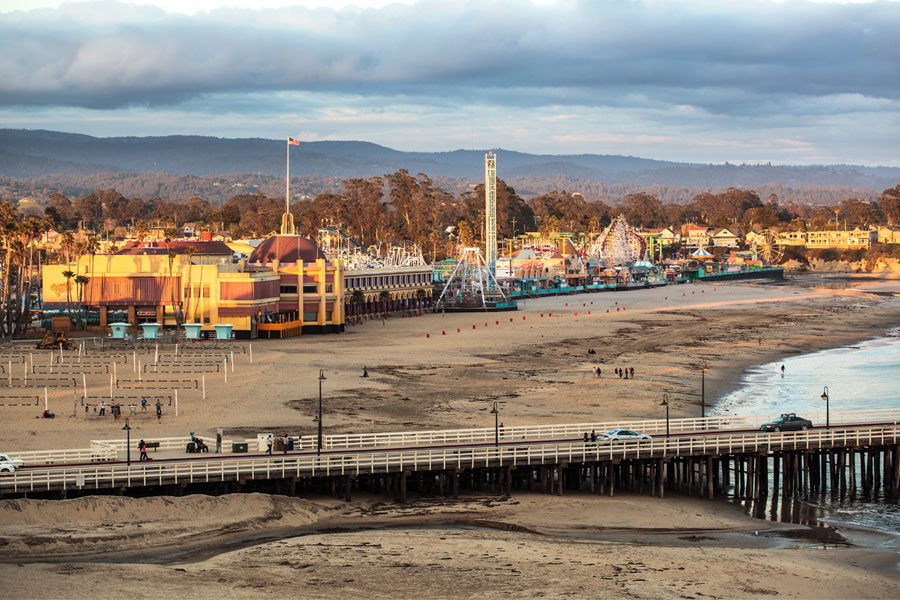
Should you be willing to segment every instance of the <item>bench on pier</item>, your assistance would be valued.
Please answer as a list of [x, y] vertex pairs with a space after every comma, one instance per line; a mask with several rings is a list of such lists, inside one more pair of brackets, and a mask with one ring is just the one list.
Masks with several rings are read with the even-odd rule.
[[156, 441], [157, 442], [150, 441], [152, 442], [145, 442], [144, 446], [148, 449], [152, 449], [151, 448], [156, 452], [160, 446], [160, 442]]

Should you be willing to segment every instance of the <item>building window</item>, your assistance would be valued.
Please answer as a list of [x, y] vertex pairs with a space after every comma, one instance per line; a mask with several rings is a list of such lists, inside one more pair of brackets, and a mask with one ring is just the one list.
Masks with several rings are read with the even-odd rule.
[[297, 294], [297, 285], [280, 285], [280, 294]]
[[303, 285], [303, 293], [306, 294], [316, 294], [318, 291], [318, 286], [314, 284], [310, 285]]
[[191, 290], [190, 286], [185, 286], [184, 289], [184, 297], [186, 298], [190, 298], [191, 296]]
[[306, 322], [313, 322], [317, 321], [318, 317], [318, 313], [314, 312], [304, 312], [303, 315], [303, 321]]
[[210, 298], [210, 287], [208, 286], [204, 286], [203, 289], [203, 297], [206, 298]]
[[325, 293], [327, 294], [332, 293], [333, 289], [333, 285], [331, 284], [326, 284], [325, 287]]

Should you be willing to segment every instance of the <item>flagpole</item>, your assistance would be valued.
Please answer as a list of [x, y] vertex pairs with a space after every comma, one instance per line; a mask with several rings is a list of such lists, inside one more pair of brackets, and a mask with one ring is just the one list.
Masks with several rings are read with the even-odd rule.
[[285, 213], [286, 215], [290, 213], [289, 204], [289, 169], [290, 163], [289, 158], [290, 140], [290, 136], [286, 141], [286, 184], [285, 207]]

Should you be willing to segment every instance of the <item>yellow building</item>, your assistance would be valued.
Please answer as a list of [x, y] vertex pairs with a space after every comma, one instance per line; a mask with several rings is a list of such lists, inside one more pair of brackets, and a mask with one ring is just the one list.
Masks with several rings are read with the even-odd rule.
[[69, 265], [44, 265], [43, 270], [43, 292], [45, 320], [54, 314], [77, 313], [80, 306], [89, 327], [105, 328], [110, 322], [158, 322], [170, 327], [186, 322], [200, 323], [207, 332], [217, 323], [231, 323], [236, 338], [255, 338], [263, 331], [278, 330], [278, 338], [308, 332], [335, 332], [344, 330], [343, 262], [326, 260], [312, 242], [300, 236], [269, 237], [246, 261], [233, 262], [231, 249], [220, 242], [172, 242], [168, 244], [155, 242], [132, 244], [112, 255], [83, 256]]
[[867, 230], [857, 228], [850, 230], [806, 231], [806, 248], [824, 248], [847, 249], [869, 248], [872, 242], [877, 241], [878, 237], [877, 229]]

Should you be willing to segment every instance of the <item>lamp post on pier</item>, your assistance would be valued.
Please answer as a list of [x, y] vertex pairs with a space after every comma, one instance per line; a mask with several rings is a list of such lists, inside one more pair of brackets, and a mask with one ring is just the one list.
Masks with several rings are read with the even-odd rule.
[[708, 368], [706, 360], [703, 360], [700, 368], [701, 372], [701, 418], [705, 418], [705, 373]]
[[660, 406], [665, 406], [666, 410], [666, 437], [668, 438], [670, 434], [669, 408], [668, 397], [668, 393], [663, 393], [664, 398]]
[[122, 429], [126, 431], [126, 454], [127, 466], [131, 467], [130, 466], [130, 432], [131, 428], [129, 424], [129, 419], [126, 417], [125, 425]]
[[499, 416], [498, 403], [495, 401], [493, 404], [492, 410], [489, 412], [495, 416], [495, 446], [499, 446]]
[[830, 428], [830, 418], [829, 395], [829, 391], [827, 386], [824, 386], [824, 391], [821, 397], [826, 403], [826, 429]]
[[317, 455], [320, 455], [323, 442], [323, 414], [322, 391], [322, 382], [327, 379], [324, 375], [323, 369], [320, 369], [318, 380], [319, 382], [319, 398], [317, 420], [318, 429], [317, 436]]

